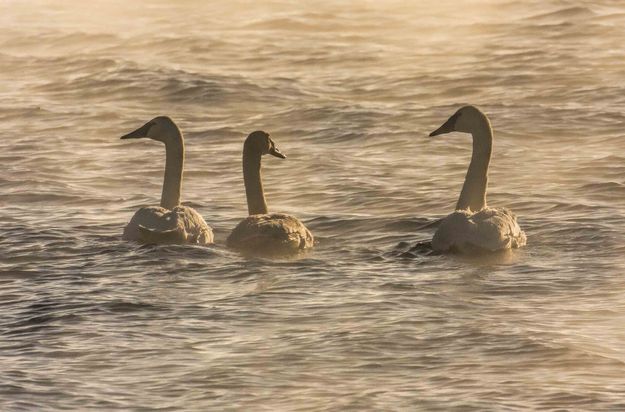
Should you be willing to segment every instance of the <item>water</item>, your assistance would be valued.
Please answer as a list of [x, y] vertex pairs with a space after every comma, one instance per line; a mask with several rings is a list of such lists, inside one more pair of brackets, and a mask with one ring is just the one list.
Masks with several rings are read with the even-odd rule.
[[[202, 410], [521, 410], [534, 409], [625, 410], [625, 263], [625, 154], [624, 6], [611, 1], [511, 1], [353, 2], [229, 1], [227, 5], [193, 1], [6, 1], [1, 2], [0, 31], [0, 276], [0, 407], [3, 411], [81, 409]], [[496, 134], [488, 203], [513, 209], [529, 238], [526, 249], [482, 259], [422, 255], [402, 256], [397, 251], [434, 234], [421, 226], [449, 213], [457, 200], [470, 156], [469, 135], [426, 136], [466, 102], [478, 105], [490, 116]], [[137, 208], [158, 203], [164, 164], [164, 147], [152, 141], [120, 141], [118, 137], [162, 113], [174, 118], [184, 132], [188, 151], [182, 199], [202, 213], [215, 230], [217, 246], [141, 246], [121, 241], [122, 228]], [[288, 159], [264, 158], [264, 177], [270, 211], [295, 213], [319, 239], [315, 251], [296, 261], [247, 260], [222, 246], [230, 230], [246, 213], [240, 158], [243, 138], [254, 129], [268, 130]]]

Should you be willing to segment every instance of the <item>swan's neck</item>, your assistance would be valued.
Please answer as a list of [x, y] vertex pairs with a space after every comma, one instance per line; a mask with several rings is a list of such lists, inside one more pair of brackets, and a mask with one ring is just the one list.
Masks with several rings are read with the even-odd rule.
[[473, 212], [477, 212], [486, 207], [486, 194], [488, 179], [488, 169], [491, 157], [493, 136], [491, 127], [488, 119], [484, 117], [472, 133], [473, 141], [473, 149], [472, 156], [460, 197], [455, 210], [469, 210]]
[[244, 148], [243, 155], [243, 167], [244, 179], [249, 215], [260, 214], [265, 214], [268, 212], [261, 179], [261, 154]]
[[180, 204], [182, 178], [184, 162], [184, 143], [182, 135], [179, 130], [174, 130], [172, 134], [171, 138], [167, 140], [165, 144], [166, 148], [166, 162], [164, 180], [161, 201], [161, 207], [171, 210]]

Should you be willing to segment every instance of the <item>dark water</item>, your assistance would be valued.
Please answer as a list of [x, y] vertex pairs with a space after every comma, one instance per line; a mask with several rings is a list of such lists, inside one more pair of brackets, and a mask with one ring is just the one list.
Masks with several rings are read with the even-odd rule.
[[[524, 1], [350, 2], [229, 1], [227, 5], [197, 1], [89, 2], [4, 1], [0, 3], [0, 227], [0, 410], [12, 410], [440, 410], [625, 410], [625, 245], [625, 162], [623, 132], [625, 105], [625, 5], [611, 1]], [[464, 103], [478, 104], [490, 117], [495, 131], [494, 157], [491, 164], [489, 204], [512, 208], [529, 238], [526, 249], [481, 259], [397, 254], [409, 244], [431, 238], [434, 229], [421, 227], [453, 210], [470, 156], [470, 136], [457, 134], [431, 139], [425, 136]], [[164, 164], [164, 148], [153, 141], [124, 142], [118, 137], [157, 115], [171, 115], [185, 133], [187, 153], [183, 200], [198, 210], [216, 230], [217, 246], [141, 246], [121, 241], [122, 228], [139, 206], [158, 204]], [[296, 214], [319, 239], [315, 252], [293, 261], [248, 260], [222, 247], [226, 235], [246, 213], [239, 154], [244, 136], [256, 129], [268, 130], [288, 159], [265, 159], [264, 176], [270, 210]]]

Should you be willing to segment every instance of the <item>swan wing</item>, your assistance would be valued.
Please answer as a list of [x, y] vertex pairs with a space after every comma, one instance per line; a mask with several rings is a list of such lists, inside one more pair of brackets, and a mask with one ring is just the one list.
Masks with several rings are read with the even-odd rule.
[[303, 223], [296, 218], [292, 216], [284, 214], [275, 213], [273, 214], [262, 214], [249, 216], [240, 222], [231, 233], [227, 240], [227, 246], [242, 250], [261, 253], [284, 253], [301, 251], [312, 247], [314, 243], [314, 238], [310, 231], [305, 227]]
[[130, 221], [124, 229], [123, 238], [124, 240], [137, 241], [141, 241], [141, 234], [138, 226], [142, 226], [145, 228], [165, 230], [169, 230], [174, 228], [174, 226], [167, 216], [171, 212], [164, 208], [155, 206], [140, 208], [133, 216]]
[[179, 206], [171, 210], [160, 207], [147, 207], [139, 209], [135, 214], [124, 230], [123, 239], [128, 240], [137, 241], [143, 243], [185, 243], [208, 244], [213, 243], [213, 234], [211, 229], [197, 212], [191, 208], [184, 206]]
[[139, 235], [139, 242], [146, 244], [168, 244], [173, 243], [177, 244], [182, 243], [186, 243], [187, 236], [185, 231], [177, 227], [173, 229], [165, 230], [151, 229], [141, 225], [138, 226]]
[[494, 251], [521, 247], [526, 244], [526, 236], [517, 223], [516, 216], [506, 208], [486, 208], [474, 214], [465, 210], [456, 211], [448, 216], [443, 220], [432, 241], [432, 247], [436, 250], [442, 252], [454, 252], [467, 253], [483, 251]]
[[186, 243], [209, 244], [213, 243], [214, 237], [212, 229], [198, 212], [192, 208], [187, 206], [178, 206], [172, 210], [177, 214], [180, 223], [184, 229], [187, 235]]

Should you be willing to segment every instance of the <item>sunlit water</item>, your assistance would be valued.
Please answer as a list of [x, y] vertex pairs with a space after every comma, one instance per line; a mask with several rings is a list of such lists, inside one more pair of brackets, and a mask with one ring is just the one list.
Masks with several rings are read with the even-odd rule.
[[[82, 2], [0, 1], [0, 307], [0, 410], [104, 409], [215, 410], [513, 410], [562, 408], [596, 410], [625, 410], [625, 247], [622, 236], [625, 229], [625, 6], [613, 1], [515, 1], [351, 2], [287, 2], [117, 1]], [[410, 244], [431, 238], [434, 228], [419, 228], [453, 211], [472, 149], [469, 135], [453, 134], [430, 139], [426, 136], [464, 103], [477, 104], [489, 115], [496, 133], [490, 177], [489, 204], [512, 208], [529, 237], [526, 249], [482, 260], [397, 253]], [[164, 147], [154, 141], [119, 141], [119, 136], [162, 114], [173, 116], [185, 134], [187, 153], [183, 200], [201, 212], [216, 231], [215, 247], [137, 245], [121, 241], [122, 228], [139, 206], [158, 204], [164, 164]], [[264, 158], [264, 176], [270, 210], [296, 214], [319, 239], [315, 251], [296, 261], [248, 260], [222, 246], [227, 234], [246, 213], [240, 158], [243, 138], [255, 129], [267, 129], [289, 159]]]

